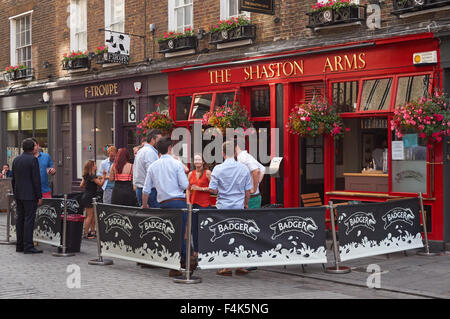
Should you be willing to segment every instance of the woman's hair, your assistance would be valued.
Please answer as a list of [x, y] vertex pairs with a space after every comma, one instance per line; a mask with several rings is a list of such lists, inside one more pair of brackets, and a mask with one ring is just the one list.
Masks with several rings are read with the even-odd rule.
[[84, 165], [83, 173], [83, 177], [86, 176], [90, 175], [92, 174], [92, 170], [95, 163], [95, 161], [93, 160], [87, 160]]
[[129, 162], [130, 158], [130, 156], [129, 152], [127, 148], [120, 148], [115, 158], [114, 165], [115, 169], [118, 174], [121, 174], [124, 166], [125, 166], [125, 164]]

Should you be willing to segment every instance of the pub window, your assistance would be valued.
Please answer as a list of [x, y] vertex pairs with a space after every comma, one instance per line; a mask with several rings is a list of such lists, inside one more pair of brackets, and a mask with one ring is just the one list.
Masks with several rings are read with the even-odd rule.
[[239, 11], [239, 0], [220, 0], [220, 19], [222, 20], [226, 20], [233, 17], [244, 16], [248, 18], [250, 18], [250, 12], [244, 11]]
[[345, 127], [351, 130], [344, 133], [344, 137], [340, 143], [335, 143], [335, 190], [379, 192], [387, 193], [389, 191], [388, 168], [388, 121], [387, 117], [371, 117], [367, 118], [347, 118], [343, 119]]
[[216, 93], [216, 95], [214, 109], [221, 106], [230, 104], [230, 102], [233, 103], [235, 99], [235, 93], [234, 91], [232, 92], [226, 92]]
[[192, 95], [188, 95], [190, 96], [182, 96], [176, 97], [176, 119], [177, 121], [188, 120], [190, 108], [191, 108], [192, 99]]
[[27, 14], [24, 14], [14, 18], [10, 18], [10, 22], [11, 38], [14, 41], [11, 41], [12, 48], [11, 52], [12, 54], [10, 58], [11, 60], [11, 65], [22, 65], [27, 66], [29, 74], [31, 74], [32, 60], [32, 53], [31, 22], [32, 20], [31, 13]]
[[400, 105], [406, 102], [411, 102], [409, 101], [417, 100], [428, 95], [430, 84], [430, 75], [421, 75], [417, 76], [401, 77], [398, 79], [398, 83], [396, 101], [395, 106]]
[[355, 112], [357, 107], [357, 102], [359, 90], [359, 81], [352, 81], [350, 82], [338, 82], [332, 84], [333, 92], [333, 105], [338, 113]]
[[265, 117], [270, 116], [270, 91], [269, 87], [265, 87], [263, 88], [258, 88], [252, 89], [251, 94], [251, 117]]
[[399, 138], [392, 133], [392, 192], [419, 193], [427, 193], [427, 166], [426, 162], [427, 158], [427, 153], [426, 140], [419, 137], [417, 132], [411, 131], [405, 133], [402, 138]]
[[392, 78], [386, 78], [382, 79], [364, 80], [363, 85], [361, 99], [360, 111], [380, 111], [389, 109], [390, 100], [392, 88]]
[[[105, 0], [105, 29], [120, 32], [125, 32], [125, 0]], [[109, 33], [105, 33], [105, 36], [109, 36]]]
[[70, 43], [71, 51], [79, 51], [77, 50], [86, 51], [87, 49], [87, 0], [72, 0], [70, 8]]
[[193, 0], [168, 0], [168, 10], [169, 16], [168, 20], [169, 24], [169, 30], [179, 32], [184, 32], [185, 29], [189, 27], [193, 28]]
[[156, 111], [156, 112], [169, 116], [169, 96], [167, 95], [160, 95], [156, 96], [151, 96], [149, 99], [149, 105], [150, 109], [149, 112], [151, 113]]
[[202, 119], [204, 114], [210, 111], [212, 102], [213, 94], [211, 93], [209, 94], [200, 94], [194, 95], [194, 101], [192, 105], [191, 116], [190, 114], [190, 119]]

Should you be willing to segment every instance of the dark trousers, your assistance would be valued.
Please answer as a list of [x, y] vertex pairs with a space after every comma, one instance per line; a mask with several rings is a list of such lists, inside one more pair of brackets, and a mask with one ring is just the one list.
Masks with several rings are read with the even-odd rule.
[[[182, 223], [181, 250], [181, 262], [183, 263], [185, 262], [186, 254], [186, 242], [184, 238], [185, 237], [185, 233], [187, 222], [187, 212], [183, 212], [182, 215]], [[179, 209], [186, 209], [187, 205], [185, 200], [174, 200], [169, 202], [161, 204], [160, 203], [160, 208], [162, 209], [166, 208]]]
[[16, 245], [17, 249], [31, 250], [34, 246], [33, 240], [33, 236], [37, 204], [37, 200], [16, 200], [17, 206], [17, 210], [16, 231], [17, 241]]

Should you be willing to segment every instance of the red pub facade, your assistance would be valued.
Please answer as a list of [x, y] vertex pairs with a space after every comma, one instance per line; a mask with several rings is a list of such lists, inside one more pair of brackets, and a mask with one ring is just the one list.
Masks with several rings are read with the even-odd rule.
[[[363, 41], [324, 47], [313, 47], [299, 50], [200, 65], [192, 65], [167, 70], [170, 101], [170, 113], [178, 126], [192, 128], [194, 121], [201, 119], [203, 113], [230, 101], [239, 101], [247, 110], [255, 128], [279, 128], [278, 137], [271, 136], [269, 149], [274, 157], [277, 146], [283, 160], [279, 177], [266, 176], [262, 185], [263, 203], [280, 203], [287, 207], [301, 207], [300, 194], [318, 192], [324, 203], [348, 201], [379, 202], [402, 197], [415, 197], [419, 192], [424, 194], [429, 240], [443, 242], [444, 201], [443, 186], [443, 143], [429, 145], [412, 132], [402, 139], [397, 138], [391, 129], [390, 123], [396, 105], [421, 97], [442, 86], [442, 75], [439, 42], [431, 32], [407, 36]], [[295, 104], [310, 101], [315, 96], [324, 96], [338, 111], [349, 129], [339, 141], [327, 136], [316, 138], [302, 138], [290, 133], [286, 125], [289, 115]], [[371, 171], [365, 170], [375, 161], [372, 151], [377, 148], [383, 149], [383, 166]], [[414, 60], [418, 53], [420, 57], [431, 56], [431, 60], [422, 61], [418, 58]]]

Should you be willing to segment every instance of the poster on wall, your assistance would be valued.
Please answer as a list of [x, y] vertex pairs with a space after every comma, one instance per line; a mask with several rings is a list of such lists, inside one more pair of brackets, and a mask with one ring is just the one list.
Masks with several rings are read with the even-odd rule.
[[420, 222], [419, 209], [419, 200], [415, 198], [410, 199], [371, 204], [341, 206], [337, 206], [340, 257], [342, 261], [390, 253], [423, 247]]
[[101, 241], [102, 251], [102, 256], [114, 257], [132, 261], [176, 270], [180, 269], [181, 235], [181, 228], [182, 210], [176, 210], [144, 209], [113, 205], [97, 204], [97, 212], [99, 221], [99, 236]]
[[265, 14], [274, 15], [274, 0], [239, 0], [239, 11], [244, 11], [260, 13]]
[[198, 267], [202, 269], [212, 269], [259, 266], [293, 265], [319, 263], [326, 263], [325, 228], [325, 208], [290, 208], [286, 209], [218, 210], [198, 210], [199, 251], [198, 260]]

